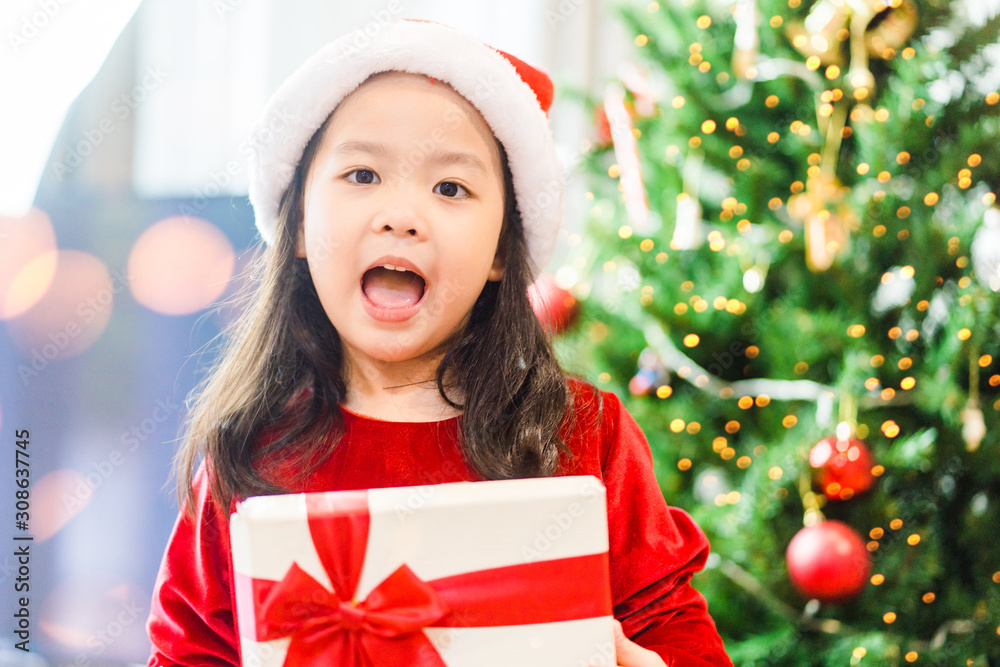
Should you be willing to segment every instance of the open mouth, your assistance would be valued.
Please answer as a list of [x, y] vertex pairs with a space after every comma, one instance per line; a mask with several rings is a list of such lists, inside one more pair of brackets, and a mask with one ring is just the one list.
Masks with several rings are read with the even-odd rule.
[[378, 266], [368, 270], [362, 275], [361, 284], [363, 293], [377, 307], [390, 309], [405, 308], [415, 305], [422, 299], [426, 289], [426, 284], [423, 278], [414, 272], [400, 268], [389, 268]]

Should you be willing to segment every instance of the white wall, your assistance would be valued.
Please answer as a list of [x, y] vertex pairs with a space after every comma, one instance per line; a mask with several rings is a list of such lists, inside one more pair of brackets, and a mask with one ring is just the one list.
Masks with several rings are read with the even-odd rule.
[[[334, 2], [311, 0], [146, 0], [136, 21], [136, 78], [152, 68], [167, 72], [166, 77], [135, 110], [133, 184], [139, 195], [150, 197], [205, 195], [222, 194], [244, 195], [246, 191], [246, 165], [240, 147], [267, 98], [300, 63], [327, 42], [347, 32], [381, 21], [405, 17], [425, 18], [452, 25], [549, 72], [558, 87], [566, 83], [599, 92], [619, 61], [629, 58], [631, 42], [598, 0], [508, 0], [504, 2], [472, 2], [460, 0], [365, 0]], [[568, 162], [579, 153], [581, 139], [591, 134], [591, 119], [573, 103], [557, 103], [550, 116], [559, 151]], [[567, 230], [575, 226], [574, 202], [582, 197], [582, 191], [567, 202]], [[225, 166], [235, 158], [242, 166], [235, 174]]]

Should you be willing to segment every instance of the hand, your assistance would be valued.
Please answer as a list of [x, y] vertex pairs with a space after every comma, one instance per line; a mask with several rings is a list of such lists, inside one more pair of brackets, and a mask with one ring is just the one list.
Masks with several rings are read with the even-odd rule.
[[617, 658], [617, 664], [622, 667], [666, 667], [665, 663], [659, 655], [652, 651], [644, 648], [633, 642], [626, 637], [619, 621], [614, 618], [615, 651]]

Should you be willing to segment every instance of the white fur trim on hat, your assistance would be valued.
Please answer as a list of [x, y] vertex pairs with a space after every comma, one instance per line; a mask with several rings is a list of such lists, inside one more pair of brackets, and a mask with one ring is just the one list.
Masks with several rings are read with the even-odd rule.
[[362, 47], [355, 44], [356, 33], [348, 34], [328, 44], [311, 57], [280, 86], [266, 105], [251, 134], [253, 150], [250, 165], [249, 199], [254, 209], [257, 227], [265, 243], [273, 242], [280, 200], [289, 185], [307, 143], [338, 103], [373, 73], [391, 70], [427, 75], [446, 82], [478, 109], [507, 153], [517, 202], [535, 277], [544, 269], [552, 254], [562, 215], [563, 174], [547, 118], [530, 86], [520, 77], [512, 64], [495, 50], [460, 31], [438, 23], [404, 20], [389, 24]]

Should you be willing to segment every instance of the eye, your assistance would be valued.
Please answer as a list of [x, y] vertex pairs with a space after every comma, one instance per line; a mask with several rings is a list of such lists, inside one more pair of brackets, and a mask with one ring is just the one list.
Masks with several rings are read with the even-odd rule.
[[[344, 176], [350, 182], [360, 184], [375, 184], [381, 182], [378, 176], [374, 171], [367, 169], [355, 169]], [[351, 178], [352, 175], [356, 175], [356, 179]]]
[[[434, 192], [441, 194], [446, 197], [451, 198], [467, 197], [470, 194], [466, 188], [456, 183], [448, 181], [444, 181], [435, 186]], [[464, 196], [459, 194], [464, 192]]]

